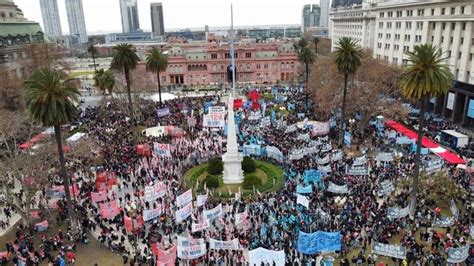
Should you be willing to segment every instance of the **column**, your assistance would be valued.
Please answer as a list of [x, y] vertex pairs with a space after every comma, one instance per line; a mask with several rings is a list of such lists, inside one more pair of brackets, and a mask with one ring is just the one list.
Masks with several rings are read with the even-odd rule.
[[469, 102], [470, 98], [469, 95], [466, 94], [465, 97], [464, 106], [462, 115], [461, 124], [464, 125], [466, 121], [468, 108], [469, 108]]
[[454, 102], [452, 110], [451, 119], [454, 123], [455, 121], [455, 117], [457, 106], [458, 92], [455, 92]]
[[442, 108], [442, 116], [445, 117], [446, 109], [447, 101], [449, 93], [449, 90], [444, 96], [444, 100]]

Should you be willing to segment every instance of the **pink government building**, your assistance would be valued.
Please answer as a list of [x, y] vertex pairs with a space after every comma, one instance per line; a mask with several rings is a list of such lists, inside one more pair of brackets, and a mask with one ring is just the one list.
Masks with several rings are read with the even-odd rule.
[[[168, 86], [220, 85], [227, 82], [227, 67], [230, 63], [230, 44], [204, 43], [171, 43], [159, 45], [159, 47], [168, 54], [168, 66], [166, 72], [160, 73], [161, 85]], [[299, 62], [291, 41], [277, 41], [264, 43], [235, 43], [235, 60], [237, 68], [236, 82], [241, 85], [252, 84], [274, 84], [278, 81], [282, 83], [297, 82]], [[147, 72], [144, 58], [153, 45], [142, 45], [137, 45], [138, 54], [142, 58], [135, 72], [144, 78], [146, 82], [152, 82], [156, 84], [157, 80], [156, 73]], [[110, 54], [113, 47], [99, 47], [99, 51], [104, 54]]]

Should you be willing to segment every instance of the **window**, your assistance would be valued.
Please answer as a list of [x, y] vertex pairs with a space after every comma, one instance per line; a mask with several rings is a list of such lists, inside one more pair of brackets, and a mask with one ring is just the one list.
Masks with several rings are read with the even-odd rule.
[[451, 10], [451, 15], [454, 15], [455, 13], [455, 7], [452, 7]]
[[386, 34], [386, 38], [388, 41], [391, 37], [391, 34]]
[[445, 30], [446, 26], [446, 24], [444, 21], [442, 24], [442, 30]]
[[415, 38], [415, 42], [421, 42], [421, 35], [416, 35]]
[[381, 18], [384, 18], [384, 12], [380, 12], [379, 15]]
[[456, 25], [457, 24], [453, 22], [452, 24], [451, 22], [451, 29], [454, 30], [455, 30]]
[[390, 11], [386, 14], [388, 14], [388, 17], [393, 17], [393, 13], [394, 12]]
[[469, 80], [470, 78], [470, 71], [467, 71], [466, 74], [467, 79]]
[[435, 12], [435, 9], [431, 9], [431, 16], [434, 16]]
[[441, 39], [441, 43], [444, 43], [444, 36], [442, 36]]
[[410, 35], [407, 35], [407, 33], [404, 37], [405, 42], [406, 41], [410, 41]]
[[459, 79], [459, 69], [456, 69], [456, 78]]
[[402, 15], [402, 11], [397, 11], [396, 13], [396, 17], [401, 17]]
[[245, 58], [251, 58], [251, 54], [252, 56], [251, 52], [246, 52], [245, 54]]
[[401, 27], [401, 22], [396, 22], [396, 27], [395, 25], [396, 29], [400, 29]]
[[383, 29], [383, 22], [379, 22], [379, 28], [382, 29]]
[[436, 23], [433, 23], [432, 25], [432, 29], [435, 30], [436, 28]]
[[450, 44], [452, 44], [454, 39], [453, 37], [450, 37]]
[[407, 10], [406, 12], [408, 17], [414, 16], [413, 15], [413, 10]]
[[259, 64], [257, 64], [256, 68], [259, 69], [261, 68], [261, 65]]
[[405, 25], [406, 29], [411, 29], [411, 24], [412, 26], [411, 22], [405, 22], [406, 26]]
[[403, 52], [404, 51], [405, 52], [409, 52], [409, 46], [404, 46]]
[[447, 57], [451, 57], [451, 51], [448, 51], [447, 53]]
[[461, 14], [464, 14], [465, 12], [465, 6], [461, 6]]
[[462, 30], [465, 30], [466, 28], [466, 22], [463, 22], [462, 25]]
[[398, 64], [398, 58], [394, 57], [392, 59], [392, 63], [397, 64]]
[[462, 55], [462, 52], [458, 52], [458, 59], [461, 59]]
[[387, 28], [390, 29], [392, 28], [392, 22], [387, 22]]
[[379, 49], [383, 46], [382, 45], [381, 43], [378, 43], [377, 46]]
[[431, 36], [431, 41], [433, 44], [434, 40], [434, 36]]
[[230, 58], [230, 53], [225, 53], [225, 59], [226, 59]]
[[417, 11], [417, 15], [420, 16], [424, 16], [424, 9], [418, 9]]
[[217, 59], [217, 54], [213, 53], [215, 54], [211, 54], [211, 59]]
[[390, 49], [390, 44], [385, 44], [385, 49], [387, 49], [385, 50]]
[[408, 60], [407, 59], [403, 59], [402, 62], [403, 65], [407, 65], [408, 64]]
[[423, 22], [417, 22], [416, 25], [416, 29], [419, 30], [423, 30]]
[[469, 61], [472, 61], [473, 57], [473, 53], [470, 53]]
[[461, 46], [464, 42], [464, 38], [462, 37], [461, 37], [460, 42]]
[[441, 11], [441, 15], [445, 15], [445, 8], [442, 8]]
[[264, 65], [264, 69], [268, 69], [268, 64], [266, 62]]

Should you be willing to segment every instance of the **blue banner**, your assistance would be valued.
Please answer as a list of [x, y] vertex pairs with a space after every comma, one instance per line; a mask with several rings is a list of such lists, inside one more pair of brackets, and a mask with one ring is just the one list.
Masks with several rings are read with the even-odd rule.
[[351, 141], [352, 137], [351, 132], [347, 131], [345, 131], [344, 134], [344, 144], [349, 147], [351, 147]]
[[296, 189], [296, 192], [300, 194], [308, 194], [312, 193], [312, 186], [310, 185], [304, 187], [299, 185], [298, 185]]
[[[429, 149], [427, 148], [421, 148], [420, 154], [423, 155], [427, 155], [429, 151]], [[416, 143], [413, 143], [412, 146], [412, 152], [416, 153], [416, 149], [417, 147]]]
[[309, 169], [311, 170], [305, 170], [303, 177], [306, 184], [307, 183], [312, 181], [313, 182], [320, 182], [321, 180], [321, 172], [317, 170], [313, 169]]
[[341, 236], [340, 232], [330, 232], [318, 231], [314, 233], [305, 233], [300, 230], [298, 238], [297, 248], [299, 252], [304, 254], [311, 255], [315, 254], [319, 252], [328, 251], [340, 251], [341, 247]]

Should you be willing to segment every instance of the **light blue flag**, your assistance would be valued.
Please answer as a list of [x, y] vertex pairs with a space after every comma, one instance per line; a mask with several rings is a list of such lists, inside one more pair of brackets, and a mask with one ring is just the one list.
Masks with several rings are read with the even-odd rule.
[[296, 189], [297, 193], [302, 194], [308, 194], [312, 193], [312, 187], [311, 185], [305, 186], [304, 187], [299, 185], [298, 185]]
[[341, 236], [340, 232], [329, 232], [319, 231], [312, 233], [305, 233], [300, 230], [298, 238], [297, 247], [299, 252], [304, 254], [311, 255], [315, 254], [319, 252], [332, 251], [340, 251], [341, 247]]

